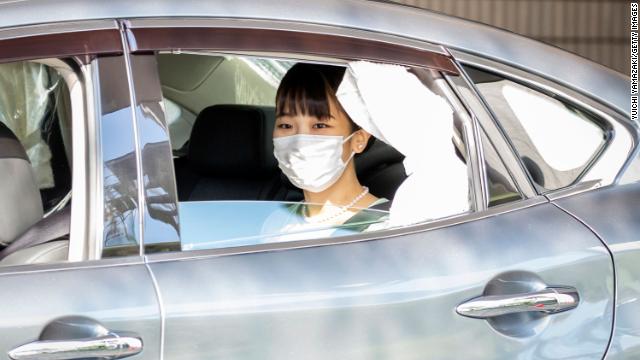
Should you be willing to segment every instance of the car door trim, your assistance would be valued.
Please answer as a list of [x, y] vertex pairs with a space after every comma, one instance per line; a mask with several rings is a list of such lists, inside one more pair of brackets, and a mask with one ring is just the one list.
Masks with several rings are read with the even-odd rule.
[[72, 33], [101, 30], [118, 30], [117, 23], [113, 20], [87, 20], [85, 21], [75, 21], [51, 24], [51, 23], [44, 24], [30, 25], [0, 29], [0, 40], [13, 39], [25, 37], [48, 35], [63, 33]]
[[144, 179], [142, 164], [142, 159], [140, 143], [140, 122], [136, 108], [137, 104], [136, 93], [134, 88], [129, 43], [125, 34], [125, 28], [119, 23], [119, 29], [121, 44], [124, 50], [124, 60], [129, 91], [130, 106], [132, 111], [132, 125], [135, 150], [136, 173], [137, 181], [137, 206], [138, 210], [136, 216], [136, 221], [138, 225], [138, 232], [137, 237], [139, 248], [139, 255], [144, 256], [144, 231], [146, 204], [143, 185]]
[[123, 51], [119, 34], [114, 21], [88, 21], [82, 22], [28, 26], [17, 28], [12, 28], [0, 30], [0, 54], [12, 54], [0, 56], [0, 62], [7, 62], [43, 58], [79, 56], [83, 64], [87, 64], [93, 55], [100, 54], [121, 54]]
[[[458, 72], [451, 58], [431, 46], [415, 47], [417, 41], [412, 40], [410, 45], [405, 45], [398, 42], [382, 41], [379, 34], [375, 40], [370, 36], [355, 37], [348, 33], [339, 34], [318, 31], [317, 25], [313, 28], [292, 30], [275, 27], [267, 21], [251, 21], [248, 27], [246, 22], [222, 23], [215, 20], [193, 19], [172, 19], [168, 20], [131, 20], [126, 22], [128, 38], [132, 53], [167, 50], [199, 50], [206, 49], [220, 51], [231, 50], [282, 51], [315, 55], [319, 54], [345, 58], [362, 59], [385, 62], [390, 58], [397, 64], [426, 67], [454, 74]], [[261, 28], [255, 24], [265, 24]]]
[[[486, 132], [515, 185], [520, 194], [525, 198], [529, 198], [537, 196], [534, 186], [530, 181], [522, 165], [502, 134], [497, 127], [479, 98], [476, 90], [470, 83], [470, 81], [463, 71], [460, 76], [444, 76], [450, 86], [457, 95], [462, 103], [466, 106], [470, 116], [476, 119], [478, 125]], [[483, 174], [486, 179], [486, 168], [483, 162]], [[488, 207], [488, 197], [486, 206]]]
[[484, 155], [478, 133], [478, 126], [477, 119], [469, 113], [465, 106], [450, 85], [446, 79], [446, 74], [442, 73], [437, 77], [434, 76], [434, 85], [438, 87], [447, 98], [454, 111], [462, 118], [467, 151], [469, 159], [467, 168], [468, 168], [469, 179], [473, 182], [469, 185], [472, 190], [475, 211], [483, 211], [487, 209], [489, 196], [486, 181], [486, 173]]
[[84, 261], [54, 262], [56, 263], [40, 263], [21, 265], [0, 266], [0, 278], [5, 275], [26, 274], [61, 271], [80, 269], [87, 269], [109, 267], [113, 267], [133, 265], [140, 265], [144, 264], [144, 258], [137, 256], [124, 256], [122, 257], [117, 257]]
[[448, 52], [440, 46], [429, 42], [396, 35], [381, 33], [373, 31], [322, 24], [308, 23], [293, 21], [258, 19], [236, 18], [174, 18], [170, 19], [148, 18], [143, 19], [131, 19], [127, 21], [127, 27], [131, 29], [141, 28], [192, 27], [221, 28], [237, 28], [271, 30], [276, 30], [325, 34], [339, 36], [346, 36], [361, 39], [366, 39], [379, 42], [391, 44], [395, 44], [449, 56]]

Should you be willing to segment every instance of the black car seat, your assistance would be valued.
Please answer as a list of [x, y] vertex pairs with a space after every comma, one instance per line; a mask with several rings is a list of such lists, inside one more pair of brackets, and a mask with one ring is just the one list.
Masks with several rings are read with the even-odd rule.
[[4, 124], [0, 122], [0, 214], [0, 264], [4, 265], [65, 260], [68, 252], [68, 241], [51, 241], [69, 235], [69, 223], [70, 213], [68, 209], [43, 219], [43, 211], [41, 197], [30, 162], [22, 145], [10, 129]]
[[394, 148], [381, 141], [377, 140], [364, 152], [354, 158], [356, 170], [358, 178], [363, 185], [368, 187], [371, 193], [380, 198], [393, 199], [398, 188], [407, 177], [403, 163], [404, 157], [401, 153]]
[[188, 144], [186, 155], [175, 160], [176, 176], [179, 201], [218, 200], [271, 200], [280, 183], [279, 170], [273, 154], [272, 133], [275, 121], [275, 108], [246, 105], [215, 105], [206, 108], [199, 113], [194, 124]]

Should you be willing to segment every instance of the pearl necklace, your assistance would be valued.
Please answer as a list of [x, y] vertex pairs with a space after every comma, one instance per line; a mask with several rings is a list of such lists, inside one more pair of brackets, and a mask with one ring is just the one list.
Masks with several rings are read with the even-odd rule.
[[344, 206], [341, 206], [339, 211], [335, 213], [325, 217], [318, 219], [314, 217], [309, 217], [305, 215], [304, 217], [307, 222], [316, 224], [328, 221], [333, 219], [343, 214], [360, 200], [369, 192], [369, 188], [363, 185], [363, 191], [358, 195], [348, 204]]

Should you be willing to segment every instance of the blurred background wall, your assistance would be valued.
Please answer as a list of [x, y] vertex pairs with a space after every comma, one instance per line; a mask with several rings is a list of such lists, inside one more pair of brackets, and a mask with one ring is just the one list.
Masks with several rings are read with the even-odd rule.
[[625, 74], [630, 75], [630, 60], [629, 1], [625, 0], [392, 0], [396, 2], [437, 11], [443, 13], [473, 20], [509, 30], [559, 47], [595, 61]]

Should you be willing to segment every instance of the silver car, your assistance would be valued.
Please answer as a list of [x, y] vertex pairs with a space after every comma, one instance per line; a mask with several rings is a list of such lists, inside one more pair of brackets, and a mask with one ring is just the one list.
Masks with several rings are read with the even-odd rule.
[[[640, 359], [640, 123], [630, 120], [629, 78], [570, 53], [495, 28], [418, 9], [379, 2], [332, 0], [318, 2], [280, 1], [239, 2], [219, 1], [25, 1], [0, 1], [0, 358], [5, 359], [512, 359]], [[451, 134], [395, 129], [413, 139], [444, 139], [449, 146], [423, 155], [432, 164], [423, 178], [417, 177], [398, 148], [379, 140], [354, 161], [359, 178], [374, 194], [394, 201], [386, 214], [392, 217], [404, 202], [418, 199], [431, 213], [412, 210], [413, 220], [397, 223], [352, 223], [315, 232], [287, 233], [265, 227], [301, 201], [301, 193], [281, 175], [273, 156], [274, 95], [283, 74], [295, 63], [317, 63], [345, 68], [358, 61], [400, 65], [451, 107]], [[464, 186], [456, 187], [445, 160], [463, 168]], [[402, 97], [407, 90], [391, 81], [375, 90]], [[420, 178], [413, 190], [403, 185]], [[463, 207], [449, 206], [462, 197]]]

